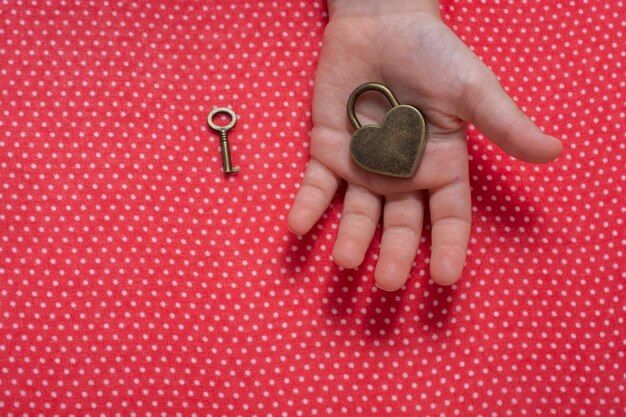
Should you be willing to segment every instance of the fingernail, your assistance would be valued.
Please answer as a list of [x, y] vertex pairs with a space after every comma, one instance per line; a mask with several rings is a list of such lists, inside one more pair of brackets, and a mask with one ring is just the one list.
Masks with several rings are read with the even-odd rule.
[[381, 286], [376, 282], [375, 283], [375, 287], [383, 291], [388, 292], [392, 292], [396, 290], [385, 288]]

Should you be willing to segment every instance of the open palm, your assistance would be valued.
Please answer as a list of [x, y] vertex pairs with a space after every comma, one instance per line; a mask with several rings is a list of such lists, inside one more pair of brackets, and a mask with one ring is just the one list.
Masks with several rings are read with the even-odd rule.
[[[354, 268], [361, 264], [382, 214], [383, 230], [379, 259], [375, 271], [376, 286], [386, 290], [396, 290], [406, 282], [420, 242], [425, 208], [428, 203], [432, 228], [432, 243], [430, 269], [432, 279], [439, 284], [448, 285], [458, 281], [464, 266], [471, 227], [471, 204], [466, 137], [467, 122], [472, 122], [492, 141], [508, 153], [525, 161], [538, 163], [551, 161], [561, 153], [561, 142], [543, 133], [514, 103], [502, 89], [496, 77], [453, 33], [440, 19], [437, 11], [416, 9], [371, 13], [366, 10], [334, 12], [325, 31], [314, 92], [311, 158], [288, 219], [290, 229], [297, 234], [306, 234], [326, 209], [342, 180], [347, 181], [343, 212], [333, 253], [334, 260], [340, 266]], [[349, 142], [353, 131], [346, 114], [346, 102], [354, 87], [369, 81], [383, 82], [393, 90], [401, 103], [411, 104], [423, 111], [427, 121], [427, 142], [423, 158], [416, 175], [410, 179], [390, 178], [366, 172], [351, 160]], [[389, 107], [383, 96], [368, 92], [358, 101], [357, 114], [362, 124], [379, 123]]]

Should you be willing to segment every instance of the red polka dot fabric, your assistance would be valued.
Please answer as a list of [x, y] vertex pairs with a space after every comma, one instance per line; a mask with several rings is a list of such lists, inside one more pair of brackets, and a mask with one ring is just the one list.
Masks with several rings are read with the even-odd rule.
[[[312, 88], [327, 12], [324, 2], [233, 1], [229, 2], [34, 0], [2, 3], [0, 17], [0, 414], [8, 416], [375, 416], [626, 416], [625, 258], [626, 100], [625, 2], [621, 1], [446, 1], [441, 4], [443, 20], [495, 71], [508, 93], [546, 132], [564, 140], [565, 152], [556, 162], [538, 167], [512, 159], [472, 128], [468, 137], [473, 211], [472, 237], [463, 278], [451, 288], [434, 285], [428, 274], [430, 236], [426, 230], [410, 279], [402, 290], [391, 294], [377, 289], [373, 281], [380, 232], [359, 270], [342, 270], [330, 257], [341, 211], [341, 194], [308, 236], [296, 237], [287, 230], [286, 217], [308, 159]], [[237, 125], [228, 133], [236, 175], [223, 175], [218, 135], [207, 127], [206, 116], [216, 107], [231, 107], [237, 114]]]

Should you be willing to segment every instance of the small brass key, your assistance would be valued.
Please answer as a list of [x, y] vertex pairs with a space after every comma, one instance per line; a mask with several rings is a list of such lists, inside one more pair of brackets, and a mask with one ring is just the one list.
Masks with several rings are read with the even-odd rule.
[[[233, 128], [236, 123], [236, 115], [230, 108], [215, 108], [209, 115], [207, 119], [208, 125], [214, 130], [219, 133], [220, 139], [220, 144], [223, 168], [224, 174], [233, 174], [238, 172], [240, 168], [233, 167], [232, 164], [229, 144], [228, 139], [228, 131]], [[218, 126], [213, 122], [213, 118], [220, 113], [228, 114], [231, 118], [231, 120], [226, 126]]]

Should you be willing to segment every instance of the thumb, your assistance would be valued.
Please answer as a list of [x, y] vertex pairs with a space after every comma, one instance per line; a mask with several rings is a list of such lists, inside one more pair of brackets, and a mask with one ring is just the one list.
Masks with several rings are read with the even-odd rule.
[[562, 150], [562, 143], [556, 138], [542, 132], [529, 117], [525, 115], [503, 89], [495, 75], [485, 67], [482, 77], [477, 77], [479, 81], [468, 87], [469, 93], [465, 95], [466, 99], [463, 104], [462, 115], [464, 119], [471, 122], [494, 143], [508, 154], [525, 161], [535, 163], [543, 163], [551, 161], [558, 157]]

